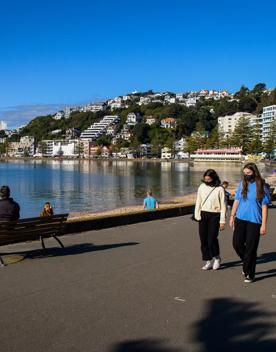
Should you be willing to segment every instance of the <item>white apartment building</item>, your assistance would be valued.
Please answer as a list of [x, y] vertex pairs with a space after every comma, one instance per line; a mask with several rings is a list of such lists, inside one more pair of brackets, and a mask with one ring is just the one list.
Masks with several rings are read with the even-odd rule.
[[249, 119], [250, 123], [256, 119], [256, 115], [251, 114], [246, 112], [238, 112], [232, 115], [228, 115], [221, 117], [218, 118], [218, 130], [224, 137], [228, 137], [232, 133], [233, 133], [237, 124], [240, 119], [241, 118], [245, 118]]
[[184, 151], [187, 145], [187, 144], [186, 140], [182, 137], [182, 138], [174, 143], [174, 147], [175, 151]]
[[172, 157], [172, 153], [171, 149], [167, 147], [163, 147], [161, 150], [161, 159], [171, 159]]
[[139, 114], [133, 113], [129, 113], [127, 116], [126, 124], [129, 126], [133, 126], [137, 124], [139, 121], [140, 123], [141, 118]]
[[182, 100], [183, 98], [183, 93], [176, 93], [176, 99], [178, 100]]
[[141, 157], [145, 157], [149, 158], [152, 157], [152, 144], [140, 144], [139, 152], [140, 156]]
[[263, 108], [263, 112], [260, 117], [260, 120], [259, 120], [261, 128], [262, 134], [262, 138], [263, 142], [265, 142], [269, 136], [270, 132], [270, 129], [273, 122], [276, 121], [276, 105], [270, 105], [272, 106], [267, 106]]
[[110, 125], [112, 126], [107, 127], [106, 131], [106, 135], [108, 135], [113, 137], [115, 136], [117, 127], [114, 125]]
[[65, 119], [68, 119], [69, 118], [71, 113], [71, 109], [68, 107], [67, 106], [64, 110], [64, 115]]
[[61, 111], [57, 112], [54, 116], [53, 114], [53, 119], [58, 120], [60, 120], [64, 115], [63, 111]]
[[70, 157], [77, 156], [78, 154], [78, 149], [79, 141], [77, 140], [62, 140], [58, 141], [54, 141], [53, 146], [53, 155], [51, 156], [61, 156]]
[[81, 139], [92, 140], [90, 141], [95, 140], [103, 134], [106, 133], [108, 127], [112, 125], [116, 125], [119, 121], [120, 120], [119, 116], [115, 115], [107, 115], [99, 122], [97, 122], [92, 125], [87, 129], [82, 132], [80, 137]]
[[189, 159], [189, 153], [187, 152], [181, 151], [177, 151], [176, 153], [175, 151], [175, 155], [174, 158], [177, 159]]
[[114, 102], [110, 104], [111, 111], [112, 110], [117, 109], [121, 109], [122, 107], [122, 103], [120, 102]]
[[185, 105], [188, 107], [195, 106], [198, 100], [198, 97], [190, 97], [186, 99], [185, 100]]
[[176, 102], [176, 98], [174, 97], [170, 97], [169, 99], [165, 100], [166, 103], [171, 104], [175, 104]]
[[29, 136], [24, 136], [20, 138], [20, 143], [24, 144], [28, 144], [29, 145], [34, 144], [35, 139], [33, 138], [35, 137]]
[[20, 138], [20, 142], [10, 142], [8, 145], [8, 156], [15, 157], [33, 156], [35, 151], [34, 142], [34, 137], [28, 136], [24, 136]]
[[117, 139], [121, 139], [119, 138], [129, 141], [131, 139], [132, 135], [132, 133], [130, 131], [130, 126], [126, 124], [124, 124], [122, 130], [118, 133], [117, 133], [115, 137]]
[[43, 140], [39, 143], [38, 152], [40, 154], [43, 156], [48, 157], [62, 156], [67, 157], [76, 157], [80, 155], [83, 156], [88, 156], [89, 154], [89, 141], [81, 141], [78, 139], [72, 139], [70, 140]]
[[139, 103], [137, 103], [141, 106], [142, 105], [146, 105], [150, 103], [151, 101], [152, 100], [148, 97], [140, 97]]
[[168, 117], [169, 118], [165, 118], [161, 120], [161, 127], [164, 128], [169, 129], [176, 128], [176, 120], [174, 118]]
[[147, 117], [146, 120], [146, 124], [150, 126], [156, 123], [157, 119], [156, 121], [156, 118], [152, 117]]

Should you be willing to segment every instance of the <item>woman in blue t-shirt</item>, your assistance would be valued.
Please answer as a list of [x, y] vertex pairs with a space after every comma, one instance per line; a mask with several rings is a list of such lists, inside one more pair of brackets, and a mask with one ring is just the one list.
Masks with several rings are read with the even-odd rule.
[[244, 282], [250, 283], [254, 281], [258, 245], [259, 243], [260, 235], [265, 235], [266, 233], [268, 207], [269, 201], [270, 203], [269, 191], [265, 185], [265, 181], [262, 178], [258, 169], [254, 163], [247, 163], [243, 169], [243, 179], [240, 183], [236, 191], [235, 199], [231, 213], [230, 220], [230, 226], [234, 229], [233, 240], [233, 247], [243, 262], [243, 273], [245, 277]]

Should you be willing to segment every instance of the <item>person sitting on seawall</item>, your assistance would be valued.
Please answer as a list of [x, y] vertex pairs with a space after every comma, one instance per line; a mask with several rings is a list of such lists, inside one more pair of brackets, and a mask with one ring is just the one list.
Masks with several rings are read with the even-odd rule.
[[144, 210], [149, 210], [158, 209], [158, 205], [159, 206], [157, 201], [152, 195], [152, 191], [149, 190], [147, 193], [147, 197], [144, 200], [143, 204]]
[[40, 217], [42, 217], [53, 216], [54, 214], [53, 209], [50, 203], [48, 202], [47, 201], [44, 205], [43, 210], [40, 215]]
[[251, 283], [254, 281], [255, 275], [257, 252], [260, 236], [261, 235], [265, 235], [267, 230], [267, 224], [268, 206], [270, 202], [270, 198], [268, 189], [265, 185], [265, 181], [261, 176], [257, 166], [253, 163], [248, 163], [243, 168], [243, 177], [236, 191], [235, 200], [232, 209], [230, 219], [230, 227], [234, 230], [233, 237], [233, 246], [236, 252], [243, 262], [243, 268], [242, 272], [244, 276], [244, 282]]
[[[220, 252], [218, 237], [220, 231], [224, 230], [225, 226], [226, 209], [225, 192], [218, 175], [215, 170], [209, 169], [204, 172], [202, 183], [198, 189], [194, 215], [195, 220], [199, 221], [199, 234], [201, 245], [202, 259], [207, 262], [201, 269], [206, 270], [212, 269], [215, 270], [219, 269], [221, 263]], [[214, 264], [211, 263], [214, 258]]]
[[18, 220], [20, 217], [20, 207], [18, 203], [13, 200], [14, 199], [10, 197], [10, 187], [5, 185], [0, 188], [0, 221], [9, 221]]

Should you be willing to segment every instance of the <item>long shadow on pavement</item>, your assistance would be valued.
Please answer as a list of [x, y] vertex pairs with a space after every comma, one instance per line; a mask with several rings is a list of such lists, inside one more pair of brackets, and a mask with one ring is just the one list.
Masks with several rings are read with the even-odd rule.
[[276, 352], [276, 338], [271, 338], [271, 334], [275, 332], [275, 323], [270, 321], [274, 318], [274, 314], [266, 311], [257, 303], [251, 303], [229, 298], [219, 298], [208, 301], [204, 317], [193, 325], [194, 332], [193, 336], [195, 342], [200, 344], [202, 352]]
[[[276, 252], [267, 252], [269, 253], [264, 253], [257, 258], [257, 265], [271, 262], [276, 261]], [[220, 270], [221, 270], [233, 267], [237, 267], [242, 265], [242, 262], [239, 260], [235, 261], [222, 263]]]
[[111, 352], [183, 352], [178, 349], [169, 347], [168, 346], [166, 342], [166, 341], [154, 339], [146, 339], [142, 340], [130, 340], [114, 345], [110, 351]]
[[52, 257], [61, 256], [66, 256], [77, 255], [85, 253], [98, 251], [109, 250], [122, 247], [137, 245], [140, 244], [137, 242], [128, 242], [124, 243], [120, 243], [100, 245], [93, 245], [93, 243], [86, 243], [68, 246], [64, 248], [59, 248], [55, 247], [51, 248], [31, 250], [25, 251], [18, 251], [11, 253], [1, 253], [2, 256], [9, 255], [21, 255], [28, 259], [32, 259]]

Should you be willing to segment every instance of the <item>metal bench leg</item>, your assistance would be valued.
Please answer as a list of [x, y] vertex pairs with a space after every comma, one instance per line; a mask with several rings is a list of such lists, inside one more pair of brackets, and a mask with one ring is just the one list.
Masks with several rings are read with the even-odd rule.
[[58, 242], [62, 249], [63, 247], [64, 249], [64, 246], [60, 240], [56, 237], [57, 236], [53, 234], [52, 237]]
[[5, 265], [5, 264], [1, 256], [0, 257], [0, 267], [4, 267]]
[[43, 250], [45, 250], [46, 249], [43, 237], [41, 235], [40, 237], [41, 243]]

